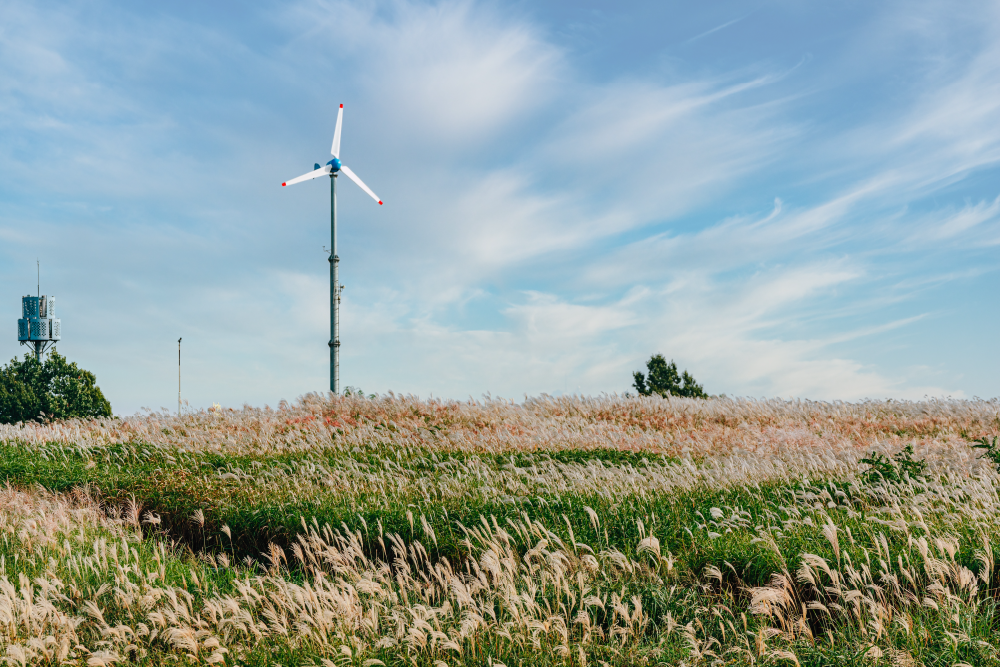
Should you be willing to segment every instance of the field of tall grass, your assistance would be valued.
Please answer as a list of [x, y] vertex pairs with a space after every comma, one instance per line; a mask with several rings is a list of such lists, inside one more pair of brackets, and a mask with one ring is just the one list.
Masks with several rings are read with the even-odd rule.
[[0, 426], [0, 631], [3, 659], [11, 665], [43, 664], [398, 665], [1000, 665], [1000, 473], [971, 441], [1000, 433], [1000, 401], [976, 401], [823, 403], [773, 400], [545, 397], [524, 401], [442, 402], [390, 395], [377, 398], [311, 395], [274, 409], [217, 409], [179, 417], [154, 413], [129, 418]]

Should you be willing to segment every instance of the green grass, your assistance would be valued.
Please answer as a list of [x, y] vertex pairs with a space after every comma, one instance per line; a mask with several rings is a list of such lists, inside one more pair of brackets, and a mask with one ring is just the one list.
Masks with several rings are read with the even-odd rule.
[[[377, 451], [284, 454], [267, 458], [232, 457], [209, 453], [195, 455], [127, 445], [82, 451], [60, 450], [61, 456], [38, 457], [13, 444], [0, 447], [0, 477], [20, 486], [38, 485], [56, 492], [87, 485], [98, 492], [104, 502], [123, 509], [133, 501], [162, 520], [146, 529], [168, 535], [195, 550], [223, 551], [236, 559], [259, 556], [271, 542], [286, 548], [302, 530], [303, 521], [363, 533], [372, 552], [392, 560], [392, 553], [380, 550], [372, 536], [397, 533], [405, 542], [424, 541], [434, 557], [460, 561], [466, 554], [461, 526], [474, 527], [485, 519], [503, 526], [522, 519], [541, 522], [568, 544], [579, 542], [598, 548], [614, 548], [633, 558], [641, 538], [653, 533], [684, 571], [701, 572], [711, 565], [723, 572], [725, 585], [734, 589], [765, 585], [772, 573], [784, 567], [795, 572], [802, 552], [835, 557], [816, 524], [787, 528], [782, 524], [795, 517], [781, 507], [811, 510], [816, 501], [795, 497], [811, 491], [778, 481], [749, 487], [692, 489], [657, 495], [639, 492], [624, 496], [549, 493], [515, 498], [484, 495], [475, 477], [461, 481], [468, 493], [441, 497], [421, 494], [413, 484], [392, 495], [373, 491], [344, 493], [335, 488], [298, 494], [294, 481], [301, 470], [319, 465], [333, 472], [357, 465], [367, 474], [384, 475], [403, 470], [413, 479], [429, 483], [473, 463], [475, 471], [497, 473], [513, 466], [524, 469], [550, 462], [561, 464], [599, 463], [606, 468], [633, 472], [650, 463], [674, 463], [672, 459], [611, 450], [502, 455], [441, 454], [431, 450], [408, 450], [390, 458]], [[844, 484], [832, 487], [844, 494], [831, 509], [827, 494], [821, 508], [841, 529], [859, 537], [874, 533], [868, 519], [881, 508]], [[961, 564], [973, 567], [974, 530], [959, 527], [964, 546], [958, 557]], [[269, 482], [265, 487], [219, 476], [229, 471], [250, 471]], [[772, 533], [781, 555], [758, 539], [758, 526]], [[855, 559], [865, 558], [845, 537], [841, 547]], [[831, 482], [819, 479], [812, 491], [822, 493]], [[901, 538], [888, 530], [891, 547], [902, 546]], [[204, 526], [191, 520], [199, 510], [205, 515]], [[422, 527], [420, 516], [427, 520], [436, 541]], [[713, 507], [726, 515], [713, 523]], [[586, 509], [594, 510], [599, 524], [595, 527]]]
[[[86, 485], [98, 491], [104, 501], [122, 508], [134, 500], [145, 511], [161, 515], [161, 528], [196, 547], [209, 546], [234, 548], [242, 555], [256, 555], [271, 542], [286, 544], [299, 532], [302, 517], [356, 530], [368, 524], [372, 530], [380, 521], [384, 531], [410, 536], [411, 530], [407, 512], [426, 515], [443, 539], [437, 547], [442, 555], [456, 557], [455, 523], [473, 524], [482, 516], [518, 517], [523, 511], [536, 518], [558, 519], [561, 513], [579, 514], [588, 502], [596, 509], [609, 504], [598, 498], [545, 496], [504, 500], [458, 497], [436, 500], [425, 497], [414, 484], [396, 494], [353, 492], [347, 495], [334, 488], [298, 494], [292, 481], [300, 468], [321, 465], [334, 472], [349, 463], [376, 474], [390, 474], [402, 468], [412, 477], [448, 475], [455, 467], [473, 461], [478, 469], [496, 472], [513, 465], [525, 468], [548, 462], [567, 463], [605, 462], [611, 466], [635, 466], [650, 461], [648, 456], [614, 450], [485, 456], [451, 452], [445, 459], [432, 451], [411, 451], [396, 461], [365, 452], [350, 456], [333, 450], [325, 454], [297, 453], [266, 458], [228, 457], [210, 453], [197, 455], [167, 454], [157, 449], [126, 445], [84, 451], [60, 450], [59, 455], [41, 458], [18, 445], [0, 444], [0, 478], [21, 486], [39, 485], [53, 491], [64, 491]], [[224, 480], [218, 475], [230, 471], [249, 472], [272, 483], [265, 490], [237, 479]], [[189, 518], [200, 509], [207, 519], [203, 529], [193, 524]], [[618, 505], [611, 505], [612, 533], [616, 539]], [[219, 531], [226, 524], [237, 537], [233, 543]], [[465, 480], [464, 484], [473, 492], [477, 486], [475, 480]]]
[[[78, 639], [92, 650], [108, 641], [138, 665], [195, 662], [166, 639], [107, 640], [117, 625], [139, 633], [170, 595], [190, 596], [191, 615], [165, 624], [218, 639], [233, 650], [220, 659], [228, 665], [266, 665], [391, 664], [520, 665], [635, 664], [834, 665], [923, 664], [1000, 665], [1000, 567], [1000, 477], [982, 469], [894, 465], [890, 480], [858, 465], [848, 474], [746, 476], [757, 481], [717, 483], [706, 473], [723, 458], [705, 454], [682, 458], [607, 447], [492, 450], [451, 446], [448, 428], [458, 421], [449, 415], [421, 421], [429, 435], [424, 444], [400, 446], [391, 420], [378, 422], [363, 446], [346, 446], [338, 432], [307, 447], [246, 448], [234, 455], [226, 448], [142, 443], [80, 446], [0, 443], [0, 479], [21, 490], [43, 488], [59, 495], [90, 488], [112, 515], [136, 508], [156, 521], [134, 526], [80, 524], [50, 541], [0, 517], [0, 578], [61, 582], [59, 608], [84, 617]], [[330, 630], [317, 639], [316, 601], [289, 603], [282, 613], [301, 620], [260, 636], [207, 620], [221, 599], [263, 627], [275, 628], [269, 606], [291, 584], [302, 600], [332, 581], [344, 586], [344, 599], [382, 619], [377, 631], [365, 629], [362, 615], [342, 627], [328, 602]], [[475, 610], [489, 629], [460, 640], [461, 651], [406, 643], [405, 637], [459, 636]], [[777, 575], [787, 578], [787, 607], [761, 606]], [[324, 545], [313, 561], [295, 556], [320, 534]], [[943, 429], [932, 421], [896, 430], [934, 435]], [[99, 627], [84, 609], [87, 600], [99, 605], [108, 627]], [[622, 610], [643, 610], [641, 627], [622, 618]], [[267, 555], [274, 544], [288, 561], [274, 566]], [[577, 615], [584, 614], [597, 639], [587, 639]], [[110, 543], [125, 558], [100, 556]], [[446, 570], [458, 573], [445, 584], [436, 583]], [[377, 638], [390, 636], [398, 643], [381, 646]], [[505, 567], [517, 569], [518, 576], [497, 574]], [[86, 652], [71, 659], [86, 664]]]

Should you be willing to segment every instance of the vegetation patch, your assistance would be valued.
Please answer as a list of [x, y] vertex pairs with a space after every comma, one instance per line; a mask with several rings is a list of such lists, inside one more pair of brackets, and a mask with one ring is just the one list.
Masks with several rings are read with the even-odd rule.
[[0, 368], [0, 424], [71, 418], [112, 417], [111, 406], [97, 385], [94, 374], [78, 367], [76, 363], [69, 362], [53, 349], [42, 363], [28, 353], [20, 360], [15, 358], [7, 365]]
[[330, 399], [311, 396], [276, 410], [212, 411], [180, 417], [164, 415], [0, 427], [0, 555], [0, 610], [11, 609], [6, 654], [17, 664], [210, 663], [236, 665], [455, 665], [860, 664], [997, 665], [997, 544], [1000, 531], [1000, 476], [989, 457], [977, 457], [963, 434], [982, 434], [980, 444], [995, 445], [996, 403], [978, 401], [843, 404], [668, 398], [536, 399], [520, 405], [502, 402], [456, 404], [354, 395]]

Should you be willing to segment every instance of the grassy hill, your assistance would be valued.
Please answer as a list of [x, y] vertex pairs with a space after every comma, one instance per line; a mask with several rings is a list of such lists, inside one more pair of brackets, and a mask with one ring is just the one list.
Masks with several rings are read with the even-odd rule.
[[995, 435], [1000, 427], [1000, 402], [960, 401], [831, 403], [602, 397], [451, 403], [390, 396], [375, 399], [309, 396], [274, 410], [250, 409], [0, 427], [0, 576], [0, 620], [9, 662], [18, 664], [215, 663], [230, 665], [621, 665], [696, 664], [907, 665], [1000, 664], [997, 557], [1000, 540], [1000, 475], [967, 439]]

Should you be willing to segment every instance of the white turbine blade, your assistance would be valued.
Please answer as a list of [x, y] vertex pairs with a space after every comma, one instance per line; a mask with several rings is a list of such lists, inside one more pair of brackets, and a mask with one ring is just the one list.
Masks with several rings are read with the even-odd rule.
[[340, 104], [332, 145], [331, 152], [335, 158], [339, 158], [341, 140], [341, 136], [343, 112], [343, 104]]
[[325, 175], [329, 174], [332, 168], [330, 165], [326, 165], [316, 170], [282, 183], [282, 186], [290, 185], [309, 180]]
[[384, 204], [371, 189], [363, 183], [357, 175], [346, 166], [342, 165], [340, 170], [345, 174], [360, 187], [381, 205]]

